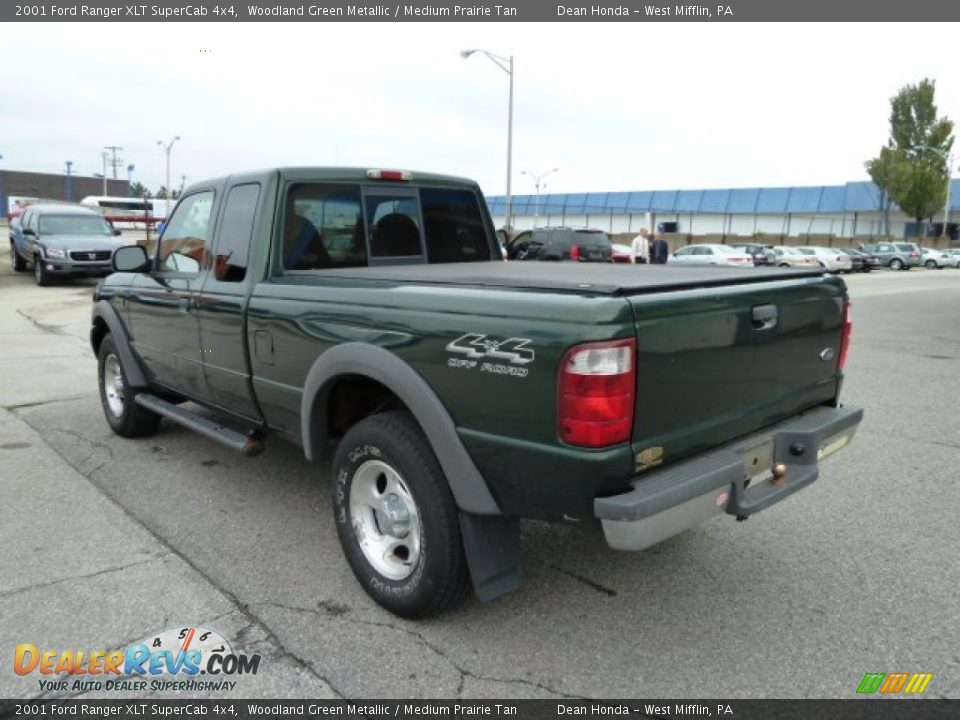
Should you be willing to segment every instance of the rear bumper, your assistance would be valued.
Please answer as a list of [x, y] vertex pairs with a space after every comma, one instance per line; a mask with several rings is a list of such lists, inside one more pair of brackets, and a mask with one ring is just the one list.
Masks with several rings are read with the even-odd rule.
[[[702, 523], [722, 512], [743, 518], [775, 504], [815, 481], [819, 473], [819, 461], [850, 442], [862, 418], [863, 409], [849, 406], [838, 408], [822, 407], [806, 412], [780, 424], [686, 461], [644, 474], [633, 481], [633, 489], [627, 493], [594, 500], [594, 514], [601, 522], [607, 542], [614, 549], [641, 550]], [[786, 469], [785, 482], [775, 485], [769, 472], [756, 472], [782, 463]]]

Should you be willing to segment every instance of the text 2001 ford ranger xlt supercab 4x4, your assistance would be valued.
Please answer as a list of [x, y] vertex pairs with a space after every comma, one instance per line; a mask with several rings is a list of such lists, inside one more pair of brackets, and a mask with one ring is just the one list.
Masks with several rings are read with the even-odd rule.
[[[850, 442], [863, 412], [837, 402], [851, 330], [844, 281], [809, 270], [503, 262], [480, 190], [469, 180], [403, 171], [297, 168], [230, 176], [192, 185], [177, 205], [155, 250], [125, 246], [113, 256], [116, 271], [96, 289], [91, 340], [99, 359], [100, 394], [107, 422], [123, 437], [146, 435], [164, 416], [252, 455], [271, 433], [298, 443], [311, 462], [332, 455], [332, 505], [342, 547], [356, 578], [377, 602], [402, 617], [425, 617], [453, 606], [471, 584], [482, 600], [495, 597], [520, 583], [519, 518], [599, 525], [613, 548], [638, 551], [721, 513], [743, 518], [778, 502], [818, 478], [818, 461]], [[228, 428], [184, 400], [225, 416]]]

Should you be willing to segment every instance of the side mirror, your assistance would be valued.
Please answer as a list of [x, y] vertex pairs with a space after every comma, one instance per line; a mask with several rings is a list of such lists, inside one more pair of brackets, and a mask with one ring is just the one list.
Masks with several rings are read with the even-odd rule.
[[112, 233], [115, 236], [120, 236], [122, 231], [121, 230], [117, 228], [113, 228]]
[[145, 248], [139, 245], [132, 245], [119, 248], [113, 253], [112, 264], [113, 270], [117, 272], [133, 272], [135, 273], [144, 272], [150, 268], [150, 260]]

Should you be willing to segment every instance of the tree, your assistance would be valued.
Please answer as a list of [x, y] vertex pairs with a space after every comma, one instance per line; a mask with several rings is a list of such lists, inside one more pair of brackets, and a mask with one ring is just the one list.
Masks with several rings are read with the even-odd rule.
[[167, 189], [165, 185], [161, 185], [157, 191], [154, 197], [158, 199], [168, 199], [168, 193]]
[[920, 83], [903, 87], [891, 100], [890, 137], [878, 156], [865, 163], [871, 178], [881, 191], [881, 208], [888, 224], [889, 204], [891, 200], [919, 224], [923, 219], [932, 217], [945, 201], [950, 151], [953, 144], [953, 122], [946, 117], [939, 117], [935, 100], [935, 81], [923, 79]]
[[149, 192], [146, 186], [138, 181], [131, 186], [131, 196], [136, 197], [145, 197]]

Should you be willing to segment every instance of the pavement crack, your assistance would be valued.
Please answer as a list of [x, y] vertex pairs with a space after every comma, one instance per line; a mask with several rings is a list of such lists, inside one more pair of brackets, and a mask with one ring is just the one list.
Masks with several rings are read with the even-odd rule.
[[616, 597], [618, 592], [595, 581], [563, 568], [556, 565], [549, 565], [550, 568], [579, 582], [597, 591], [610, 597]]
[[17, 313], [33, 325], [43, 333], [57, 335], [65, 335], [65, 333], [62, 326], [43, 323], [37, 320], [20, 309], [17, 309]]
[[293, 612], [311, 614], [328, 621], [349, 623], [349, 624], [386, 629], [408, 635], [450, 665], [459, 675], [457, 698], [462, 698], [466, 677], [483, 682], [522, 685], [526, 687], [532, 687], [557, 696], [570, 699], [590, 699], [586, 696], [568, 693], [550, 686], [543, 682], [530, 680], [523, 678], [499, 677], [481, 674], [461, 665], [444, 650], [417, 630], [402, 627], [389, 623], [335, 614], [326, 609], [313, 609], [273, 602], [259, 602], [251, 605], [273, 607]]
[[4, 598], [30, 591], [51, 587], [65, 583], [69, 583], [85, 580], [104, 575], [123, 571], [130, 568], [150, 563], [167, 556], [172, 552], [164, 552], [150, 555], [146, 559], [120, 566], [114, 566], [102, 569], [92, 573], [67, 577], [53, 581], [24, 586], [16, 589], [0, 592], [0, 598]]
[[16, 414], [21, 410], [53, 404], [60, 403], [69, 402], [87, 398], [90, 393], [84, 393], [86, 394], [48, 400], [44, 400], [26, 403], [3, 406], [3, 409], [7, 410]]

